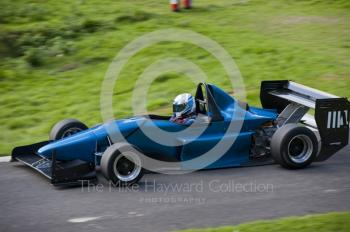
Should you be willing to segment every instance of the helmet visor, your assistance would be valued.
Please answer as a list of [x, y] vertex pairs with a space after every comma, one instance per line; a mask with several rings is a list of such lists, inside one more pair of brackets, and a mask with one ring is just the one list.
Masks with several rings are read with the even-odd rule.
[[173, 110], [174, 114], [176, 112], [181, 112], [186, 108], [186, 104], [184, 103], [182, 104], [174, 104], [173, 106]]

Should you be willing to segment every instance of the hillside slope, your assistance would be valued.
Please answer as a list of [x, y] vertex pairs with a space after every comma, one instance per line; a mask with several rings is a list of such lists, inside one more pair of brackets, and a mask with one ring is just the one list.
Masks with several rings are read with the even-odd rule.
[[[258, 105], [259, 84], [261, 80], [274, 79], [291, 79], [310, 86], [342, 96], [350, 97], [350, 3], [346, 0], [324, 1], [306, 1], [274, 0], [269, 1], [247, 0], [199, 0], [194, 2], [195, 9], [178, 13], [170, 12], [167, 1], [149, 0], [118, 1], [112, 0], [98, 1], [94, 0], [84, 1], [54, 1], [0, 0], [0, 106], [0, 154], [8, 154], [14, 146], [46, 139], [48, 131], [55, 122], [64, 118], [77, 118], [85, 122], [90, 126], [101, 121], [99, 97], [101, 83], [108, 66], [118, 51], [134, 38], [157, 29], [172, 28], [183, 28], [201, 33], [216, 41], [225, 48], [236, 61], [244, 78], [249, 102]], [[121, 73], [121, 79], [115, 89], [114, 102], [116, 117], [124, 117], [131, 114], [131, 91], [135, 81], [145, 68], [157, 60], [167, 57], [183, 57], [197, 64], [207, 74], [209, 81], [230, 91], [229, 82], [220, 63], [214, 58], [201, 49], [185, 43], [162, 43], [145, 49], [130, 60]], [[184, 91], [193, 92], [194, 84], [183, 75], [176, 73], [166, 73], [155, 80], [148, 94], [148, 109], [153, 112], [170, 113], [171, 99], [177, 94]]]

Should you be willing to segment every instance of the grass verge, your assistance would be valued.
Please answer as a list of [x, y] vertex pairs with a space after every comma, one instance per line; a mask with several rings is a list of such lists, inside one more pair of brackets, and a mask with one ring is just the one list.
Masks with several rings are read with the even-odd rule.
[[274, 220], [259, 221], [241, 224], [236, 226], [230, 226], [214, 228], [200, 229], [193, 229], [178, 231], [181, 232], [282, 232], [296, 232], [294, 231], [303, 232], [346, 232], [350, 231], [350, 212], [333, 212], [331, 213], [315, 215], [310, 215], [299, 217], [291, 217]]

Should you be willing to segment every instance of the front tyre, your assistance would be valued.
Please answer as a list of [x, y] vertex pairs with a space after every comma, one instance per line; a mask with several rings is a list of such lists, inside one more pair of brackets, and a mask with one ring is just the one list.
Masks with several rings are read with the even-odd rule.
[[54, 125], [54, 126], [51, 131], [49, 136], [50, 140], [58, 140], [72, 135], [84, 130], [88, 129], [88, 127], [83, 123], [78, 120], [74, 119], [65, 119], [61, 121], [60, 121]]
[[132, 185], [136, 183], [141, 179], [143, 175], [143, 171], [141, 159], [137, 153], [135, 148], [131, 147], [131, 145], [127, 144], [120, 143], [116, 143], [109, 147], [104, 153], [101, 160], [101, 170], [106, 179], [110, 180], [117, 186], [127, 186]]
[[289, 169], [299, 169], [304, 168], [310, 165], [317, 156], [318, 148], [318, 143], [317, 138], [313, 132], [309, 129], [305, 127], [294, 124], [287, 124], [276, 131], [272, 137], [271, 142], [271, 152], [273, 159], [283, 167]]

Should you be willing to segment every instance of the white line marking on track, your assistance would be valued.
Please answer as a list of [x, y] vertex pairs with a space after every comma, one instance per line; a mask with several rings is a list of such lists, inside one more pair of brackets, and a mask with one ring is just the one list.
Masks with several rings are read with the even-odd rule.
[[68, 220], [68, 222], [75, 223], [82, 223], [91, 221], [96, 220], [102, 218], [100, 217], [84, 217], [80, 218], [73, 218]]
[[4, 157], [0, 157], [0, 162], [9, 162], [11, 158], [10, 156], [2, 156]]
[[323, 193], [334, 193], [339, 191], [336, 189], [327, 189], [323, 191], [325, 192]]

